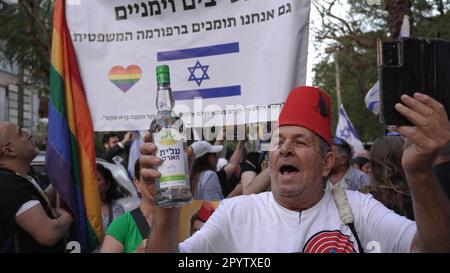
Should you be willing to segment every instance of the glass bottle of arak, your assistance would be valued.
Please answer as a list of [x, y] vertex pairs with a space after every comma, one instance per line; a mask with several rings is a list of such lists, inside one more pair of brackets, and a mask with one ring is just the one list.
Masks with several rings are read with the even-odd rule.
[[156, 67], [157, 87], [157, 97], [156, 102], [157, 110], [157, 114], [155, 118], [151, 123], [149, 131], [152, 136], [153, 141], [157, 148], [156, 155], [161, 158], [164, 162], [156, 169], [161, 173], [161, 177], [155, 181], [157, 190], [156, 201], [157, 206], [162, 207], [168, 207], [179, 206], [192, 202], [192, 195], [190, 189], [187, 150], [187, 146], [184, 140], [184, 127], [181, 118], [176, 115], [173, 110], [174, 106], [174, 101], [170, 84], [170, 78], [169, 67], [166, 65], [160, 65]]

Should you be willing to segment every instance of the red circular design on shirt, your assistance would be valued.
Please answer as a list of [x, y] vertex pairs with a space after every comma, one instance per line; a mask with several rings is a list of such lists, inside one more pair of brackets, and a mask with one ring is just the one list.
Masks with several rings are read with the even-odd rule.
[[353, 246], [353, 242], [351, 241], [349, 236], [342, 234], [340, 231], [337, 230], [333, 231], [322, 231], [312, 236], [305, 245], [303, 252], [306, 253], [354, 253], [356, 252]]

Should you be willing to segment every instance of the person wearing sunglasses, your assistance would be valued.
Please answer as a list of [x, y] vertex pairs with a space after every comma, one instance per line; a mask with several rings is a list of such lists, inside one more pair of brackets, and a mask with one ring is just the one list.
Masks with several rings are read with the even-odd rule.
[[62, 208], [53, 208], [47, 195], [33, 177], [29, 175], [31, 162], [37, 156], [39, 151], [33, 142], [32, 136], [11, 122], [0, 122], [0, 252], [64, 252], [66, 247], [65, 242], [65, 236], [73, 220], [72, 216]]

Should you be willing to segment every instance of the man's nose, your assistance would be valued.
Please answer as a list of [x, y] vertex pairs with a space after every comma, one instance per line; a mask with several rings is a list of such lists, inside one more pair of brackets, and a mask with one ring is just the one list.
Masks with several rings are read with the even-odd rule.
[[292, 142], [288, 140], [284, 141], [280, 148], [280, 155], [286, 156], [290, 156], [294, 154], [293, 151]]

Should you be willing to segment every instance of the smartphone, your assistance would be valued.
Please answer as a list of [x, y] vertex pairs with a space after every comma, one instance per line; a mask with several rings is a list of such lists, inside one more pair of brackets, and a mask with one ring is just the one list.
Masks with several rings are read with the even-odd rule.
[[382, 43], [379, 71], [380, 91], [381, 108], [380, 115], [380, 121], [387, 126], [411, 125], [412, 124], [395, 110], [395, 104], [401, 102], [400, 97], [404, 94], [412, 96], [414, 93], [419, 92], [429, 95], [444, 105], [448, 114], [450, 113], [450, 67], [448, 64], [450, 61], [450, 42], [445, 40], [437, 39], [401, 38], [400, 40]]

